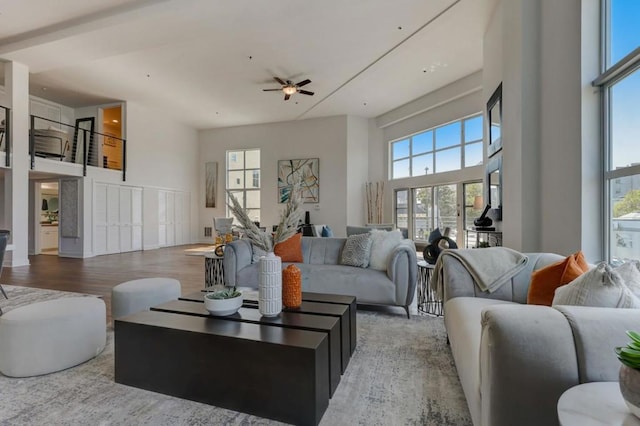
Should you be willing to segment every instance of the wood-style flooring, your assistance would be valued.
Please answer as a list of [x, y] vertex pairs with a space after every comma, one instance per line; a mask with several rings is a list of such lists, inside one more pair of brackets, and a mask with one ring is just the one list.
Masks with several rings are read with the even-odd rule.
[[134, 279], [152, 277], [168, 277], [178, 279], [181, 283], [182, 293], [186, 294], [203, 289], [205, 277], [204, 256], [189, 256], [184, 253], [185, 249], [199, 247], [198, 245], [188, 245], [153, 250], [100, 256], [84, 259], [66, 258], [48, 255], [29, 256], [30, 266], [2, 268], [1, 283], [38, 288], [93, 294], [102, 296], [106, 304], [108, 320], [110, 320], [111, 289], [120, 283]]

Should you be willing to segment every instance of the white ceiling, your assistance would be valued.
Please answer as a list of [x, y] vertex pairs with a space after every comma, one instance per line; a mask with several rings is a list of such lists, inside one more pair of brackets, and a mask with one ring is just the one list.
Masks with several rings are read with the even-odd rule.
[[[0, 58], [17, 61], [30, 66], [32, 94], [73, 107], [123, 100], [162, 109], [180, 121], [200, 129], [345, 114], [375, 117], [482, 68], [482, 38], [493, 0], [334, 0], [312, 1], [288, 0], [138, 0], [36, 0], [22, 1], [0, 0]], [[263, 92], [262, 88], [278, 88], [273, 76], [296, 81], [309, 78], [313, 82], [304, 88], [314, 92], [315, 96], [295, 95], [285, 103], [280, 92]]]

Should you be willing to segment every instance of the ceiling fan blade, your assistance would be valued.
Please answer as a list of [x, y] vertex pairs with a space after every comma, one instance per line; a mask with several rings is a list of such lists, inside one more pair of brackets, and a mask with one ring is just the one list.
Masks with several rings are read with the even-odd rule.
[[314, 95], [314, 92], [312, 92], [304, 90], [298, 90], [298, 94], [299, 93], [312, 96]]
[[276, 88], [278, 89], [261, 89], [264, 91], [282, 91], [282, 89], [280, 88]]
[[286, 101], [289, 100], [290, 96], [291, 95], [285, 94], [284, 100]]
[[312, 80], [307, 79], [305, 80], [304, 80], [296, 84], [297, 87], [301, 87], [306, 85], [312, 82], [310, 81]]
[[282, 85], [287, 85], [285, 84], [287, 83], [278, 77], [274, 77], [274, 78], [278, 83]]

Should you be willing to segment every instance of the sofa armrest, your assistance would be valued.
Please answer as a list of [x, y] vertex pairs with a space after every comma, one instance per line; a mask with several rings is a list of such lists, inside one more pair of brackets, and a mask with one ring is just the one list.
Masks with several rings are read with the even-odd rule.
[[625, 346], [629, 340], [625, 332], [627, 330], [640, 330], [640, 309], [605, 308], [574, 306], [553, 306], [563, 314], [568, 321], [572, 329], [577, 355], [580, 383], [599, 381], [618, 381], [620, 362], [614, 352], [614, 347]]
[[529, 305], [496, 305], [484, 309], [482, 313], [482, 328], [480, 352], [481, 425], [501, 426], [514, 425], [557, 425], [557, 402], [563, 392], [579, 383], [578, 364], [572, 329], [564, 315], [552, 307]]
[[396, 303], [400, 306], [408, 306], [412, 303], [415, 293], [417, 274], [417, 261], [415, 249], [415, 244], [411, 244], [403, 243], [394, 248], [387, 261], [387, 276], [396, 286]]
[[224, 276], [224, 282], [225, 286], [233, 287], [237, 285], [237, 273], [242, 269], [252, 264], [253, 248], [251, 242], [247, 240], [240, 239], [232, 242], [225, 246], [223, 262]]

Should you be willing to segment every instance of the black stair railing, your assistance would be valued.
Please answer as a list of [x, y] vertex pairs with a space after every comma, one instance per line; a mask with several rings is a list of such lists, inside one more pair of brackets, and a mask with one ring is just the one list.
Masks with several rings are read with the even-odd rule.
[[[31, 126], [29, 145], [31, 160], [31, 169], [35, 168], [35, 158], [38, 157], [63, 161], [70, 155], [70, 162], [78, 164], [78, 147], [82, 143], [82, 155], [83, 175], [87, 176], [87, 166], [99, 167], [122, 171], [122, 180], [126, 181], [126, 139], [93, 131], [95, 118], [91, 117], [76, 120], [75, 126], [35, 115], [31, 115]], [[121, 146], [120, 154], [122, 159], [121, 165], [117, 163], [109, 163], [106, 156], [103, 156], [103, 161], [99, 161], [98, 157], [100, 149], [97, 145], [100, 138], [103, 150], [108, 140], [108, 147]], [[69, 141], [68, 134], [58, 129], [36, 129], [36, 123], [41, 121], [73, 129], [73, 143]], [[85, 128], [88, 124], [89, 129]]]

